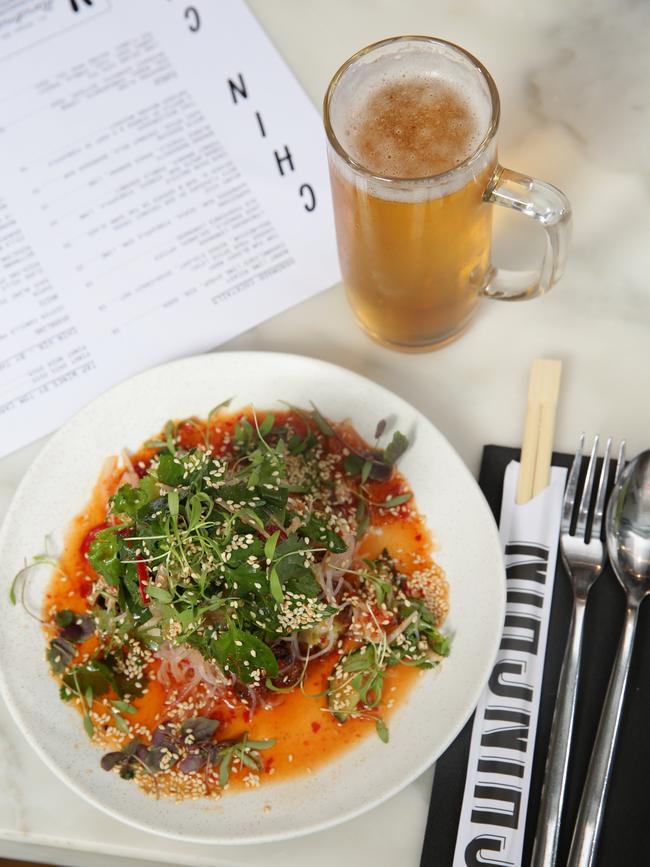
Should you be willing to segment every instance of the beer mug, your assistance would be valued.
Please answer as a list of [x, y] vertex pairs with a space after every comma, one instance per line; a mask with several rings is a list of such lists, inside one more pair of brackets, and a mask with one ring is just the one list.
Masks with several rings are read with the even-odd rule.
[[[546, 292], [562, 275], [570, 229], [570, 205], [563, 193], [551, 185], [502, 167], [498, 162], [496, 140], [500, 107], [496, 85], [484, 66], [466, 50], [443, 40], [416, 35], [383, 40], [359, 51], [335, 73], [323, 102], [339, 259], [349, 301], [361, 326], [375, 339], [397, 350], [424, 351], [444, 344], [459, 335], [471, 319], [481, 296], [505, 300], [531, 299]], [[492, 203], [514, 209], [538, 222], [546, 232], [546, 248], [539, 270], [528, 272], [502, 271], [491, 266]]]

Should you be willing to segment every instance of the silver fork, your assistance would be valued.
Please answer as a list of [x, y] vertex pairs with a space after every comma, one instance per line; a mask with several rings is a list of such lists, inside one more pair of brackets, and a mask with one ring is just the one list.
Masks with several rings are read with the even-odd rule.
[[[589, 540], [587, 530], [596, 466], [599, 437], [595, 437], [579, 505], [575, 533], [570, 533], [583, 454], [584, 438], [582, 433], [570, 472], [564, 497], [560, 539], [560, 549], [563, 562], [570, 577], [573, 591], [573, 613], [559, 682], [548, 752], [543, 789], [531, 867], [552, 867], [556, 864], [560, 825], [568, 767], [579, 676], [584, 617], [588, 593], [603, 570], [605, 555], [601, 534], [612, 440], [608, 438], [599, 479]], [[625, 441], [620, 446], [616, 470], [616, 480], [624, 465]]]

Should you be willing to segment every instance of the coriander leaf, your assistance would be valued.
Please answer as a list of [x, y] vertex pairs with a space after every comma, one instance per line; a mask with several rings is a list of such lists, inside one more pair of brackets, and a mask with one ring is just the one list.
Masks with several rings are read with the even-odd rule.
[[126, 484], [122, 484], [114, 496], [110, 499], [111, 513], [115, 515], [123, 515], [135, 520], [140, 511], [158, 496], [158, 485], [151, 476], [144, 476], [136, 487]]
[[[235, 568], [226, 568], [224, 574], [224, 580], [230, 592], [239, 597], [250, 595], [255, 596], [269, 592], [268, 578], [266, 572], [247, 563], [243, 563]], [[230, 567], [230, 560], [226, 567]]]
[[348, 546], [340, 535], [328, 527], [325, 518], [312, 513], [307, 523], [298, 528], [298, 532], [301, 536], [309, 538], [312, 545], [315, 543], [317, 547], [324, 547], [334, 553], [342, 553], [347, 551]]
[[307, 549], [304, 543], [296, 534], [292, 533], [277, 546], [275, 554], [275, 567], [283, 584], [291, 578], [303, 576], [306, 574], [311, 574], [311, 570], [305, 566], [305, 557]]
[[168, 453], [164, 453], [160, 455], [157, 474], [160, 481], [164, 484], [172, 487], [176, 487], [182, 484], [185, 470], [181, 461], [172, 454]]
[[96, 660], [89, 660], [72, 668], [64, 677], [62, 681], [62, 691], [66, 690], [70, 693], [77, 694], [78, 690], [84, 696], [90, 688], [95, 697], [103, 695], [111, 689], [112, 673], [105, 665]]
[[119, 543], [116, 528], [110, 527], [101, 530], [96, 534], [89, 548], [88, 555], [88, 561], [97, 574], [101, 575], [110, 585], [116, 586], [119, 582], [122, 571], [122, 565], [119, 559]]
[[[300, 572], [295, 570], [290, 578], [288, 578], [284, 586], [287, 592], [306, 596], [314, 599], [320, 595], [322, 589], [316, 580], [311, 570], [305, 568]], [[334, 609], [329, 613], [334, 613]]]
[[233, 673], [241, 682], [248, 683], [252, 681], [251, 672], [256, 669], [262, 669], [271, 677], [276, 677], [278, 670], [278, 664], [273, 652], [265, 643], [249, 632], [231, 626], [229, 630], [221, 635], [218, 639], [211, 644], [211, 650], [224, 671]]

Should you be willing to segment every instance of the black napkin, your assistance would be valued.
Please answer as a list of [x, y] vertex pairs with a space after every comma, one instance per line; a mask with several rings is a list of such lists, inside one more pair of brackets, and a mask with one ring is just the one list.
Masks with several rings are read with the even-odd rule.
[[[597, 867], [641, 867], [650, 863], [650, 600], [641, 607], [636, 640], [598, 853]], [[580, 684], [559, 849], [558, 866], [566, 864], [574, 823], [611, 668], [616, 652], [625, 610], [623, 590], [608, 564], [590, 592], [586, 613]], [[548, 743], [558, 682], [571, 615], [572, 597], [570, 582], [558, 554], [527, 817], [522, 865], [529, 865], [533, 845]], [[465, 780], [473, 716], [452, 745], [437, 761], [420, 867], [445, 867], [452, 864]], [[519, 450], [487, 445], [483, 453], [479, 484], [497, 520], [500, 514], [504, 474], [508, 462], [519, 459]], [[553, 465], [571, 467], [572, 456], [553, 453]]]

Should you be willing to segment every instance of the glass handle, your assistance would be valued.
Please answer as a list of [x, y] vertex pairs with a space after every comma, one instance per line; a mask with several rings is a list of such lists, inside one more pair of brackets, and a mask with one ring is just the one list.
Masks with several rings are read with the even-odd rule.
[[546, 232], [546, 247], [539, 271], [510, 271], [492, 268], [488, 276], [488, 281], [481, 291], [480, 295], [501, 300], [526, 300], [544, 294], [561, 278], [564, 269], [571, 225], [571, 209], [569, 201], [561, 191], [550, 184], [498, 166], [483, 196], [484, 201], [516, 210], [540, 223]]

